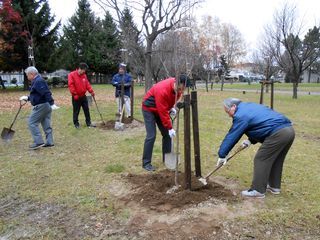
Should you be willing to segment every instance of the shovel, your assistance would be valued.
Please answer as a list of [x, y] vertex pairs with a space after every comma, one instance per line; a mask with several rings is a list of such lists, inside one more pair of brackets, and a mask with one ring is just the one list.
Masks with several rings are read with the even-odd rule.
[[115, 124], [114, 129], [117, 130], [122, 130], [120, 131], [124, 130], [124, 123], [122, 123], [122, 121], [124, 113], [124, 107], [123, 105], [119, 121], [116, 121]]
[[[203, 185], [207, 185], [208, 183], [207, 181], [209, 177], [224, 165], [225, 164], [221, 164], [219, 165], [213, 170], [204, 177], [202, 177], [198, 179]], [[237, 154], [244, 149], [248, 147], [248, 145], [240, 145], [235, 151], [232, 155], [227, 158], [227, 162]]]
[[173, 170], [177, 169], [176, 168], [176, 165], [179, 164], [180, 158], [179, 154], [174, 153], [174, 141], [172, 137], [171, 140], [171, 151], [170, 153], [166, 153], [165, 156], [165, 165], [168, 169]]
[[105, 121], [103, 119], [101, 112], [100, 112], [96, 101], [94, 95], [93, 97], [94, 101], [98, 112], [101, 118], [103, 125], [106, 125]]
[[1, 138], [6, 141], [10, 141], [13, 137], [15, 132], [12, 128], [17, 118], [17, 117], [21, 110], [22, 106], [26, 104], [27, 103], [25, 100], [23, 104], [21, 100], [20, 102], [20, 106], [18, 112], [17, 112], [13, 121], [9, 128], [3, 128], [1, 135]]

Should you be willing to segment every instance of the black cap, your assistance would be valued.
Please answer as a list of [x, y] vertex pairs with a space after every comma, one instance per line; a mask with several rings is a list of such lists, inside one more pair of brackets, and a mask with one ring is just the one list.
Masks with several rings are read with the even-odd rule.
[[87, 64], [85, 63], [79, 63], [79, 68], [83, 70], [87, 70], [89, 68]]
[[187, 87], [191, 87], [191, 82], [189, 78], [186, 74], [180, 74], [179, 82], [180, 84], [184, 84], [186, 88]]

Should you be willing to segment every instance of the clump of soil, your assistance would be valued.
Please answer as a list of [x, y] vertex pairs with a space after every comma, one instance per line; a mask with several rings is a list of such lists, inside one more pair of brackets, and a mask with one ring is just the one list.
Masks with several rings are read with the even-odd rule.
[[165, 170], [152, 174], [144, 174], [140, 175], [130, 174], [124, 178], [135, 187], [134, 191], [130, 195], [121, 200], [130, 201], [134, 201], [140, 203], [142, 206], [159, 211], [165, 211], [177, 208], [178, 209], [182, 209], [194, 204], [198, 204], [205, 201], [215, 199], [224, 202], [235, 202], [238, 198], [233, 194], [231, 190], [227, 189], [223, 186], [216, 183], [212, 182], [205, 186], [193, 175], [191, 179], [191, 190], [187, 189], [183, 186], [184, 179], [185, 177], [183, 173], [179, 173], [179, 182], [182, 186], [172, 193], [166, 193], [175, 186], [175, 175], [174, 171]]
[[[123, 124], [124, 122], [124, 130], [127, 129], [137, 128], [145, 126], [143, 125], [145, 124], [141, 121], [134, 118], [130, 118], [124, 117], [122, 121]], [[116, 121], [114, 120], [108, 120], [110, 121], [106, 121], [104, 125], [102, 122], [96, 124], [98, 129], [99, 128], [105, 130], [114, 130], [115, 124]]]

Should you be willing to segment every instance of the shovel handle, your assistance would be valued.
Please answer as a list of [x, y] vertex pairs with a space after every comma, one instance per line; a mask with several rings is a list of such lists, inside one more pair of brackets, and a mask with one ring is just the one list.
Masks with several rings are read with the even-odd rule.
[[[235, 151], [232, 155], [227, 158], [227, 162], [237, 154], [244, 149], [248, 147], [247, 145], [240, 145]], [[214, 173], [224, 165], [225, 164], [221, 164], [219, 165], [213, 170], [205, 176], [206, 181], [213, 173]]]
[[[28, 102], [26, 101], [22, 100], [24, 101], [19, 101], [20, 104], [18, 112], [16, 114], [14, 119], [9, 128], [9, 130], [11, 130], [16, 120], [18, 115], [19, 115], [20, 112], [22, 107]], [[23, 102], [25, 103], [22, 103]]]

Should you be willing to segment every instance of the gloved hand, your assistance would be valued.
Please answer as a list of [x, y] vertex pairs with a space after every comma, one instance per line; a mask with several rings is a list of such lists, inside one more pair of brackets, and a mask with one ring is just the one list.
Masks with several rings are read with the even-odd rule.
[[73, 98], [76, 102], [77, 101], [79, 100], [79, 96], [78, 95], [74, 95]]
[[28, 101], [28, 96], [22, 96], [18, 99], [21, 101]]
[[54, 110], [61, 108], [56, 105], [54, 103], [52, 106], [51, 104], [51, 109]]
[[93, 93], [92, 91], [91, 96], [94, 97], [95, 95], [94, 91]]
[[224, 165], [227, 163], [227, 158], [218, 158], [217, 162], [217, 166], [220, 166], [221, 164]]
[[179, 110], [180, 109], [184, 108], [184, 102], [177, 102], [176, 106]]
[[175, 135], [176, 137], [176, 133], [174, 129], [170, 129], [169, 131], [169, 135], [172, 139]]
[[176, 116], [177, 112], [178, 111], [174, 108], [170, 108], [172, 109], [169, 111], [170, 116], [173, 118]]
[[248, 139], [244, 140], [243, 140], [241, 145], [243, 146], [241, 147], [248, 147], [252, 144], [251, 143]]

